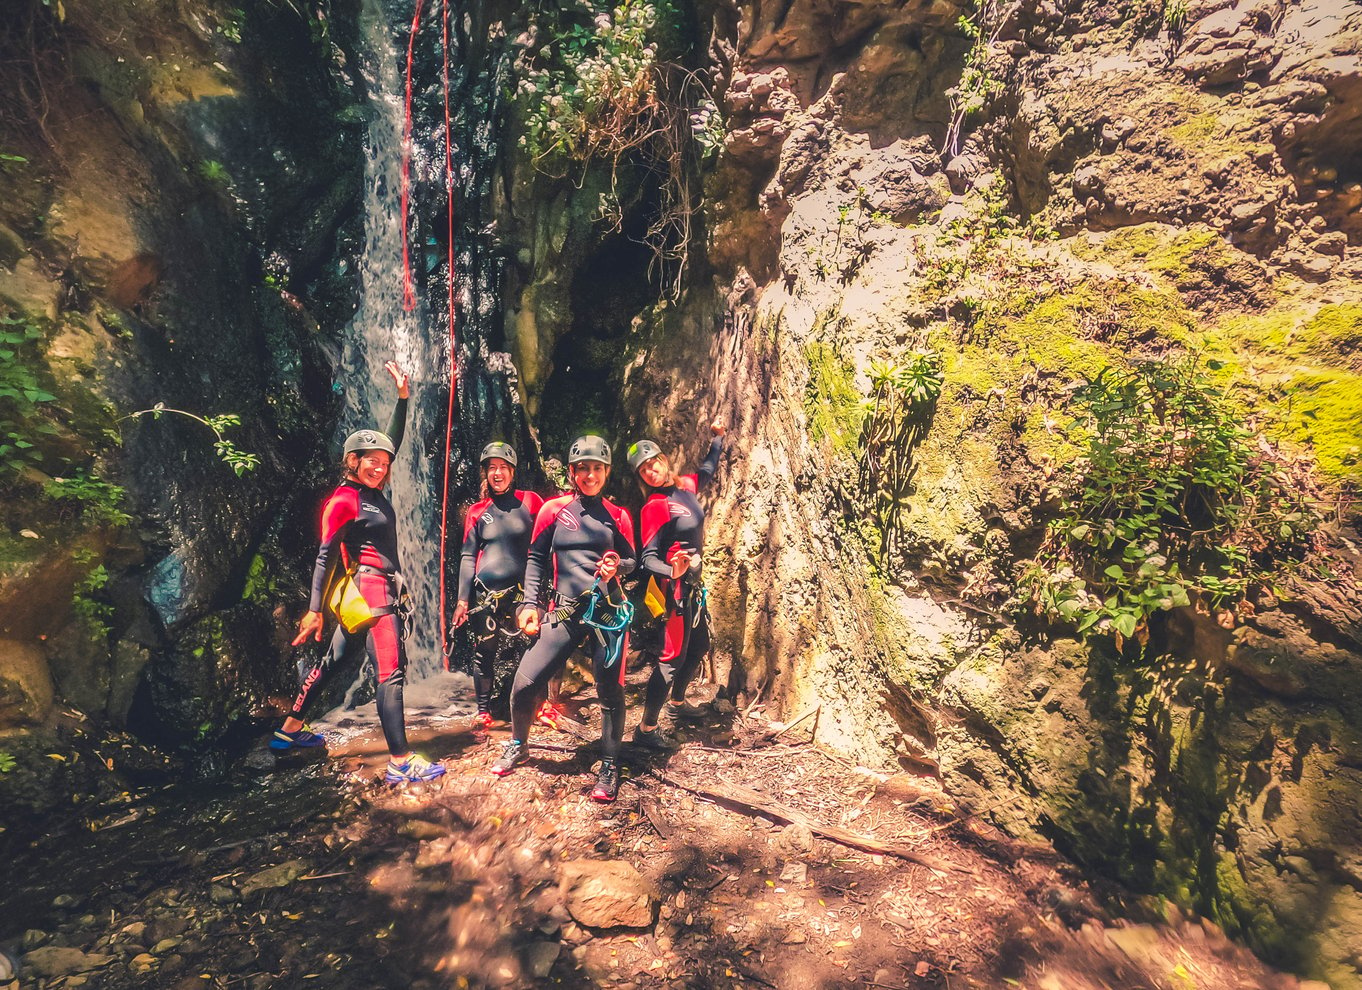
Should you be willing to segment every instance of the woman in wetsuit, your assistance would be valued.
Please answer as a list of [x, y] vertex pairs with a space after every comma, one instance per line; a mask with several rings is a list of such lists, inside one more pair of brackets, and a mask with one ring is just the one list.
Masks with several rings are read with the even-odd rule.
[[[562, 671], [572, 651], [582, 645], [590, 652], [602, 719], [602, 759], [592, 798], [601, 801], [615, 800], [619, 779], [617, 762], [623, 734], [625, 632], [616, 641], [586, 622], [592, 596], [611, 592], [622, 598], [622, 591], [610, 583], [634, 570], [636, 555], [632, 522], [626, 512], [600, 495], [610, 471], [611, 449], [601, 437], [583, 436], [572, 443], [567, 461], [575, 491], [549, 500], [538, 513], [531, 538], [523, 603], [516, 616], [521, 631], [537, 639], [522, 660], [515, 678], [511, 701], [512, 737], [490, 769], [496, 775], [506, 775], [525, 759], [530, 727], [551, 678]], [[547, 610], [539, 603], [550, 597]]]
[[386, 433], [375, 430], [358, 430], [347, 438], [344, 449], [344, 479], [322, 508], [320, 545], [314, 568], [309, 607], [300, 624], [293, 645], [301, 645], [311, 638], [320, 643], [324, 624], [322, 608], [330, 583], [349, 572], [376, 620], [366, 628], [351, 633], [338, 623], [327, 651], [306, 674], [288, 718], [269, 744], [275, 750], [324, 746], [325, 740], [305, 727], [302, 716], [325, 674], [343, 666], [365, 647], [378, 669], [377, 710], [390, 755], [384, 779], [393, 784], [432, 780], [445, 774], [445, 768], [411, 752], [406, 738], [403, 705], [406, 659], [403, 635], [401, 580], [394, 509], [382, 491], [389, 478], [391, 463], [405, 432], [408, 377], [394, 361], [384, 365], [398, 387], [398, 400]]
[[646, 688], [644, 713], [632, 739], [633, 745], [656, 749], [670, 749], [676, 744], [658, 723], [664, 704], [669, 715], [690, 715], [693, 711], [685, 704], [685, 693], [709, 647], [709, 622], [701, 570], [705, 514], [696, 496], [714, 474], [720, 457], [725, 428], [715, 421], [708, 453], [695, 474], [676, 476], [660, 447], [653, 440], [641, 440], [629, 446], [628, 459], [646, 493], [646, 500], [640, 512], [641, 567], [661, 585], [666, 604], [663, 649]]
[[455, 629], [472, 619], [477, 663], [475, 687], [478, 710], [474, 720], [483, 728], [492, 725], [490, 706], [497, 661], [508, 653], [523, 652], [523, 642], [514, 614], [520, 600], [532, 527], [543, 501], [536, 493], [512, 489], [518, 457], [514, 449], [505, 443], [493, 442], [484, 447], [480, 458], [483, 477], [482, 499], [467, 510], [459, 576], [458, 599], [452, 622]]

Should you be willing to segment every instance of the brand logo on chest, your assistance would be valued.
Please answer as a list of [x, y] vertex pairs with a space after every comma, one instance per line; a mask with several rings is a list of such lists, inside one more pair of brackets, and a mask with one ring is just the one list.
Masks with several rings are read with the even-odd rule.
[[381, 513], [382, 511], [378, 506], [361, 502], [361, 510], [366, 512]]
[[679, 518], [690, 518], [693, 514], [688, 508], [675, 502], [669, 502], [669, 511], [671, 516]]
[[561, 526], [571, 531], [578, 531], [580, 528], [580, 523], [575, 516], [565, 509], [559, 512], [556, 518], [556, 524]]

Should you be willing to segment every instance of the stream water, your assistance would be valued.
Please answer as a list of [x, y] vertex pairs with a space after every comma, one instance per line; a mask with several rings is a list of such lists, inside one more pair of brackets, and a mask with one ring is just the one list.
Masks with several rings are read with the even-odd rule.
[[367, 84], [371, 109], [365, 144], [365, 242], [360, 271], [360, 304], [345, 336], [342, 360], [346, 407], [336, 438], [367, 425], [384, 426], [395, 398], [393, 382], [381, 369], [386, 361], [394, 358], [412, 377], [406, 441], [393, 466], [390, 496], [398, 517], [399, 553], [418, 619], [413, 623], [407, 649], [413, 675], [420, 677], [443, 667], [436, 623], [427, 620], [438, 612], [438, 493], [442, 478], [439, 449], [431, 450], [427, 442], [435, 433], [449, 376], [438, 343], [431, 339], [430, 320], [420, 292], [411, 311], [404, 309], [401, 192], [404, 87], [389, 19], [378, 0], [366, 0], [361, 11], [361, 69]]

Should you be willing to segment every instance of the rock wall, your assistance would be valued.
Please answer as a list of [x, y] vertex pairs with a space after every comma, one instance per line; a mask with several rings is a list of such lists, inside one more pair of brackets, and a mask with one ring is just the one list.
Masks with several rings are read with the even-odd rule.
[[[734, 425], [710, 512], [708, 568], [726, 686], [795, 714], [819, 704], [818, 740], [865, 760], [938, 773], [951, 790], [1019, 834], [1041, 834], [1137, 894], [1161, 895], [1214, 919], [1274, 961], [1343, 987], [1362, 987], [1358, 707], [1362, 686], [1356, 511], [1345, 500], [1330, 531], [1338, 553], [1331, 576], [1262, 595], [1230, 631], [1195, 614], [1173, 614], [1145, 661], [1038, 626], [1021, 608], [1015, 582], [1040, 542], [1054, 469], [1075, 456], [1067, 405], [1075, 384], [1112, 363], [1190, 350], [1215, 361], [1265, 433], [1316, 459], [1327, 489], [1353, 492], [1359, 479], [1362, 297], [1355, 139], [1362, 64], [1362, 13], [1349, 4], [1217, 1], [1182, 5], [999, 4], [977, 10], [947, 3], [796, 3], [721, 10], [715, 50], [728, 60], [725, 152], [706, 184], [707, 245], [717, 287], [639, 321], [626, 341], [624, 420], [692, 457], [707, 417], [720, 413]], [[929, 423], [910, 440], [907, 469], [866, 462], [863, 439], [872, 360], [904, 361], [923, 351], [940, 355], [945, 379]], [[905, 494], [896, 505], [875, 500], [876, 471], [907, 470]], [[983, 108], [962, 120], [954, 113], [972, 64]], [[980, 27], [979, 50], [956, 21], [963, 14]]]
[[[23, 0], [0, 28], [7, 98], [0, 120], [0, 309], [9, 325], [33, 333], [18, 359], [41, 394], [27, 414], [3, 412], [32, 446], [8, 453], [0, 592], [0, 733], [47, 731], [57, 702], [164, 743], [202, 747], [293, 680], [278, 639], [281, 605], [297, 606], [318, 490], [325, 483], [324, 444], [337, 408], [331, 385], [338, 332], [354, 310], [363, 87], [349, 57], [355, 13], [348, 4], [42, 3]], [[218, 456], [210, 428], [174, 411], [240, 417], [225, 438], [261, 462], [240, 476]], [[163, 403], [171, 413], [136, 416]]]

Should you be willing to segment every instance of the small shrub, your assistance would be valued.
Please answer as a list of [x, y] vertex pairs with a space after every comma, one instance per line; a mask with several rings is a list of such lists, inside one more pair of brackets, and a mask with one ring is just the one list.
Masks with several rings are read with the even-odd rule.
[[50, 500], [78, 505], [84, 518], [91, 521], [116, 527], [126, 525], [132, 519], [121, 507], [126, 494], [124, 488], [83, 472], [68, 478], [53, 478], [44, 484], [43, 493]]
[[1118, 640], [1147, 638], [1147, 622], [1154, 613], [1190, 605], [1221, 612], [1223, 622], [1232, 623], [1231, 610], [1256, 586], [1270, 586], [1275, 576], [1299, 568], [1316, 544], [1312, 536], [1322, 520], [1314, 506], [1318, 496], [1309, 465], [1286, 457], [1245, 424], [1243, 415], [1191, 356], [1102, 371], [1073, 396], [1089, 434], [1085, 454], [1061, 472], [1062, 512], [1049, 526], [1035, 565], [1025, 579], [1039, 611], [1053, 619], [1073, 622], [1080, 634], [1113, 634]]
[[41, 407], [56, 398], [41, 385], [36, 369], [39, 362], [37, 343], [43, 336], [43, 330], [32, 321], [16, 315], [0, 316], [0, 462], [6, 471], [14, 472], [29, 464], [37, 463], [41, 456], [36, 444], [38, 436], [53, 433], [52, 426], [41, 419]]

